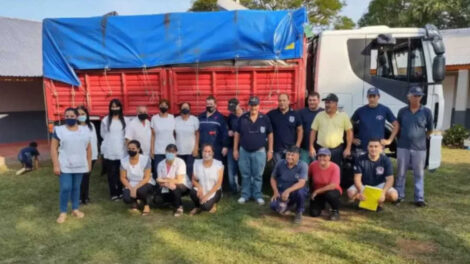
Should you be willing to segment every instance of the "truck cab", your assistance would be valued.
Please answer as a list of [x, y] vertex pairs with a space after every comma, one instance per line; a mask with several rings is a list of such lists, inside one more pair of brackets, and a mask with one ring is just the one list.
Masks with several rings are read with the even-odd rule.
[[[308, 90], [318, 91], [322, 97], [329, 93], [336, 93], [339, 98], [338, 107], [351, 116], [357, 108], [367, 103], [366, 92], [371, 87], [377, 87], [381, 93], [380, 103], [387, 106], [397, 115], [399, 109], [407, 105], [407, 95], [410, 85], [420, 85], [426, 90], [421, 103], [433, 112], [435, 132], [441, 130], [443, 122], [444, 101], [442, 83], [445, 73], [445, 51], [442, 38], [435, 26], [428, 25], [424, 28], [391, 28], [384, 26], [374, 26], [351, 30], [324, 31], [309, 41], [309, 58], [307, 64], [308, 73], [307, 82]], [[433, 132], [428, 145], [428, 169], [432, 170], [440, 167], [442, 135]], [[392, 144], [389, 148], [393, 157], [396, 147]], [[387, 124], [390, 131], [391, 125]]]

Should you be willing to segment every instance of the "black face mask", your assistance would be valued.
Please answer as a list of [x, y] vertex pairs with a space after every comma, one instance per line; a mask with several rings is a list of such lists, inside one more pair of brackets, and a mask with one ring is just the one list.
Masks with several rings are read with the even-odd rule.
[[120, 109], [118, 110], [112, 110], [109, 112], [113, 115], [119, 115], [121, 111]]
[[133, 157], [137, 155], [137, 151], [134, 151], [128, 150], [128, 153], [130, 157]]
[[182, 109], [181, 112], [182, 114], [186, 115], [190, 113], [190, 110], [186, 108], [184, 109]]
[[161, 113], [166, 113], [168, 110], [168, 108], [166, 107], [161, 107], [159, 108]]
[[207, 106], [206, 109], [207, 112], [211, 113], [215, 112], [215, 107]]
[[149, 118], [147, 117], [149, 117], [147, 113], [140, 113], [142, 114], [138, 114], [138, 117], [140, 121], [144, 121], [145, 120]]

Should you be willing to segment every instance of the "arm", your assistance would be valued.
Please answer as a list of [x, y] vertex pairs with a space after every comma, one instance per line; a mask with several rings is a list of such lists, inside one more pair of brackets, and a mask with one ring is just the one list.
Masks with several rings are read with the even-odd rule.
[[273, 157], [273, 134], [272, 132], [268, 134], [268, 146], [267, 161], [270, 161]]
[[196, 132], [195, 130], [195, 143], [192, 155], [194, 156], [192, 157], [198, 157], [199, 153], [199, 147], [200, 133], [198, 129]]
[[233, 154], [233, 156], [234, 160], [238, 160], [239, 158], [239, 153], [238, 149], [239, 145], [240, 136], [239, 132], [235, 132], [234, 137]]
[[343, 156], [346, 157], [351, 155], [351, 148], [353, 140], [353, 132], [352, 128], [346, 131], [346, 147], [343, 153]]
[[90, 172], [91, 172], [92, 166], [92, 152], [91, 143], [88, 143], [87, 148], [87, 160], [89, 171]]
[[120, 171], [120, 179], [124, 187], [130, 190], [133, 188], [131, 187], [129, 182], [127, 178], [127, 171], [121, 168]]
[[59, 143], [58, 139], [54, 138], [52, 138], [51, 145], [51, 159], [53, 163], [53, 168], [54, 172], [58, 177], [60, 174], [60, 164], [58, 158], [58, 151]]
[[273, 201], [280, 197], [280, 196], [277, 186], [277, 182], [275, 178], [276, 177], [271, 176], [270, 181], [271, 186], [273, 191], [273, 195], [271, 199], [271, 201]]
[[154, 156], [154, 151], [155, 137], [155, 133], [153, 128], [151, 128], [151, 138], [150, 153], [150, 158], [152, 158], [153, 160]]
[[392, 123], [393, 127], [393, 130], [392, 128], [391, 134], [386, 145], [387, 145], [391, 144], [397, 135], [399, 131], [400, 126], [397, 120], [396, 120]]
[[228, 130], [228, 128], [227, 123], [226, 123], [224, 118], [222, 116], [220, 131], [221, 129], [222, 139], [222, 147], [223, 145], [222, 151], [222, 155], [225, 156], [227, 155], [229, 143]]
[[215, 193], [215, 192], [221, 188], [223, 180], [223, 171], [224, 171], [223, 167], [219, 169], [217, 173], [218, 173], [218, 179], [216, 183], [212, 188], [212, 189], [207, 192], [208, 193], [204, 195], [203, 199], [201, 199], [201, 203], [204, 203], [208, 201], [210, 196]]
[[321, 188], [314, 190], [315, 196], [331, 190], [335, 190], [337, 185], [335, 183], [331, 183]]
[[300, 147], [303, 139], [303, 128], [301, 125], [297, 127], [297, 137], [296, 146], [299, 147]]
[[135, 188], [136, 189], [137, 189], [148, 183], [150, 181], [151, 173], [151, 169], [149, 168], [147, 169], [145, 169], [144, 173], [144, 177]]
[[361, 191], [363, 187], [362, 180], [362, 174], [358, 173], [355, 173], [354, 176], [354, 184], [358, 192], [357, 196], [360, 200], [364, 200], [364, 196], [363, 196]]
[[283, 192], [281, 198], [285, 201], [287, 200], [291, 192], [295, 191], [304, 187], [306, 183], [306, 180], [304, 179], [299, 179], [298, 182], [287, 189]]
[[381, 197], [379, 198], [379, 202], [381, 203], [385, 201], [386, 197], [386, 194], [391, 187], [393, 186], [394, 180], [393, 175], [386, 176], [386, 181], [384, 186], [383, 189]]
[[313, 157], [317, 154], [316, 153], [314, 146], [314, 143], [316, 139], [316, 137], [317, 131], [313, 129], [312, 129], [310, 133], [309, 147], [310, 149], [310, 156]]
[[35, 156], [34, 159], [34, 167], [35, 169], [39, 169], [39, 161], [38, 156]]

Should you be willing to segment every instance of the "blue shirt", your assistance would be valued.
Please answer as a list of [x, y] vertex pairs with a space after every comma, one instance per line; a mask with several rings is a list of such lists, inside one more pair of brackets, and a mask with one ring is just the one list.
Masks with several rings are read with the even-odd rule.
[[391, 110], [387, 107], [381, 104], [378, 104], [377, 107], [373, 108], [368, 105], [364, 105], [356, 110], [351, 118], [353, 124], [358, 125], [358, 137], [361, 142], [361, 146], [360, 146], [363, 150], [367, 150], [367, 146], [370, 139], [384, 139], [385, 135], [385, 120], [391, 123], [395, 121], [396, 119]]
[[303, 138], [301, 147], [305, 150], [309, 150], [309, 143], [311, 128], [315, 116], [320, 112], [325, 110], [323, 108], [319, 108], [315, 111], [311, 110], [307, 107], [298, 111], [299, 117], [300, 117], [303, 129]]
[[[234, 132], [237, 131], [239, 117], [236, 115], [232, 113], [228, 116], [228, 120], [227, 122], [228, 126], [228, 130], [230, 130]], [[233, 136], [230, 137], [229, 135], [229, 147], [232, 148], [233, 148], [233, 144], [234, 138]]]
[[354, 169], [354, 174], [362, 174], [362, 183], [365, 185], [375, 186], [385, 182], [387, 176], [393, 176], [393, 168], [391, 160], [385, 154], [381, 154], [378, 160], [374, 161], [370, 160], [368, 154], [366, 153], [357, 158], [355, 162]]
[[303, 161], [299, 160], [298, 163], [291, 168], [289, 168], [286, 160], [285, 159], [277, 163], [272, 173], [271, 177], [276, 179], [278, 191], [282, 192], [295, 184], [300, 180], [307, 180], [308, 174], [308, 164]]
[[253, 152], [258, 150], [266, 145], [268, 135], [272, 132], [272, 128], [271, 123], [268, 116], [263, 114], [259, 113], [256, 121], [254, 122], [251, 121], [249, 111], [240, 117], [238, 123], [237, 131], [240, 135], [240, 146], [244, 148], [247, 152]]
[[18, 155], [18, 159], [21, 161], [25, 162], [29, 162], [31, 161], [33, 157], [36, 157], [40, 155], [37, 149], [33, 147], [24, 147], [26, 148], [21, 149]]
[[296, 144], [297, 136], [297, 127], [302, 125], [300, 118], [297, 112], [290, 109], [284, 114], [278, 109], [274, 109], [267, 114], [271, 122], [274, 135], [274, 151], [277, 152], [286, 150], [289, 147]]
[[220, 112], [216, 111], [208, 118], [206, 111], [198, 116], [200, 127], [199, 125], [200, 139], [199, 143], [202, 147], [203, 144], [209, 144], [213, 145], [216, 150], [220, 149], [223, 147], [228, 147], [228, 131], [224, 116]]
[[397, 119], [400, 125], [400, 130], [398, 138], [398, 143], [397, 147], [407, 149], [417, 150], [421, 151], [426, 150], [426, 131], [432, 131], [433, 127], [433, 120], [431, 112], [427, 107], [421, 106], [419, 110], [413, 114], [410, 110], [408, 106], [399, 110]]

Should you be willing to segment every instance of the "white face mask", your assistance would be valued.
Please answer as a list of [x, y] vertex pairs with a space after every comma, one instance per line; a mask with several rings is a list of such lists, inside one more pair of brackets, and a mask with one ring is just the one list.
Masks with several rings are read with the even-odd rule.
[[213, 156], [212, 154], [208, 153], [203, 153], [202, 157], [203, 155], [203, 160], [207, 161], [212, 160]]
[[85, 115], [82, 115], [78, 116], [77, 120], [80, 122], [85, 122], [87, 118], [87, 116]]

